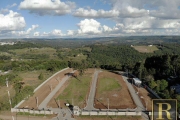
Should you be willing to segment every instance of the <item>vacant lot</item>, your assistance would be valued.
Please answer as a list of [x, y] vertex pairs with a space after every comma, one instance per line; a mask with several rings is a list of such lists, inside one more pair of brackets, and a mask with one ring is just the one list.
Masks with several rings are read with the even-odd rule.
[[106, 109], [108, 108], [108, 103], [110, 109], [114, 109], [118, 108], [119, 109], [134, 108], [136, 107], [130, 94], [126, 84], [122, 77], [123, 76], [117, 75], [117, 74], [106, 71], [99, 73], [97, 87], [95, 99], [95, 108]]
[[147, 110], [150, 111], [152, 110], [152, 99], [155, 99], [155, 97], [151, 94], [144, 88], [140, 88], [136, 89], [138, 88], [134, 86], [134, 87], [137, 93], [138, 90], [139, 94], [138, 94], [142, 102], [144, 107], [146, 108], [147, 106]]
[[159, 49], [155, 46], [133, 46], [134, 49], [140, 52], [145, 53], [151, 53]]
[[27, 108], [32, 108], [30, 109], [35, 108], [36, 110], [37, 106], [36, 101], [36, 97], [38, 97], [38, 105], [44, 100], [51, 91], [51, 86], [53, 90], [56, 86], [57, 86], [59, 82], [57, 81], [61, 81], [64, 76], [65, 73], [72, 72], [72, 69], [68, 69], [58, 74], [51, 79], [47, 82], [39, 89], [34, 93], [34, 95], [29, 98], [21, 105], [20, 104], [20, 108], [24, 107]]
[[84, 108], [86, 104], [86, 99], [88, 95], [90, 89], [90, 85], [94, 71], [94, 69], [89, 69], [85, 71], [85, 72], [82, 76], [78, 76], [77, 79], [73, 77], [68, 80], [65, 84], [63, 88], [61, 88], [51, 100], [48, 105], [49, 107], [53, 107], [54, 108], [58, 107], [58, 105], [59, 103], [61, 107], [65, 107], [64, 104], [64, 103], [68, 103], [79, 106], [80, 108]]

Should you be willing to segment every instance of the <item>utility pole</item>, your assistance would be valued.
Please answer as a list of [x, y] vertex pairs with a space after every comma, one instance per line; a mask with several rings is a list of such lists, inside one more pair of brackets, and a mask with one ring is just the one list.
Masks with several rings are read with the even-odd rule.
[[8, 79], [6, 77], [6, 85], [8, 89]]
[[37, 107], [38, 109], [38, 97], [36, 97], [36, 101]]
[[107, 98], [108, 104], [108, 112], [109, 110], [109, 98]]
[[59, 109], [60, 107], [60, 101], [58, 97]]

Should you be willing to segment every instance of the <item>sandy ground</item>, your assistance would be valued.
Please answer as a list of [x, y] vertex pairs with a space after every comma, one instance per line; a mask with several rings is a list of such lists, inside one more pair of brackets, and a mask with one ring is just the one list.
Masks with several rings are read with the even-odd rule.
[[23, 108], [23, 107], [27, 108], [32, 109], [32, 108], [37, 109], [36, 97], [38, 97], [38, 105], [44, 100], [51, 91], [50, 87], [51, 85], [53, 90], [56, 86], [57, 84], [58, 86], [58, 79], [60, 82], [63, 76], [64, 78], [64, 74], [72, 71], [72, 69], [68, 69], [64, 71], [55, 76], [45, 84], [38, 90], [35, 92], [33, 96], [29, 97], [29, 99], [24, 102], [24, 103], [19, 106], [19, 108]]
[[[48, 104], [48, 108], [49, 107], [57, 108], [59, 103], [60, 105], [60, 107], [65, 108], [67, 107], [64, 105], [64, 103], [68, 102], [63, 100], [57, 100], [56, 102], [55, 98], [57, 98], [61, 93], [62, 95], [64, 90], [70, 83], [71, 79], [69, 79], [65, 84], [55, 95]], [[84, 74], [85, 75], [92, 77], [94, 73], [94, 69], [87, 69]], [[84, 104], [81, 104], [77, 105], [81, 108], [84, 108], [86, 105], [85, 101]], [[86, 96], [88, 97], [88, 94], [90, 90], [90, 87]], [[78, 94], [77, 96], [79, 96]]]
[[[122, 109], [131, 108], [135, 108], [136, 106], [131, 96], [127, 86], [121, 75], [120, 75], [113, 73], [105, 71], [101, 73], [100, 73], [98, 77], [98, 82], [100, 78], [106, 77], [110, 77], [118, 80], [120, 85], [121, 85], [121, 89], [118, 91], [112, 91], [101, 93], [97, 93], [97, 89], [96, 92], [96, 94], [95, 99], [96, 97], [95, 104], [95, 108], [102, 109], [107, 109], [108, 103], [108, 99], [106, 98], [109, 98], [109, 108], [112, 109]], [[96, 83], [99, 84], [99, 83], [100, 82]]]

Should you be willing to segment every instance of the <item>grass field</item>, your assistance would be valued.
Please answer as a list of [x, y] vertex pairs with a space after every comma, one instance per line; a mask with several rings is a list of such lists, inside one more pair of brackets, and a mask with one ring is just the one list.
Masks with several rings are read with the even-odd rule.
[[75, 105], [83, 105], [84, 101], [85, 102], [84, 100], [86, 99], [86, 95], [88, 92], [89, 85], [91, 80], [92, 79], [84, 76], [78, 78], [82, 81], [81, 82], [78, 80], [74, 78], [71, 78], [70, 80], [70, 84], [68, 86], [63, 92], [57, 99], [63, 100], [67, 102], [68, 103]]
[[113, 78], [104, 78], [106, 77], [102, 78], [98, 81], [100, 81], [98, 88], [98, 92], [100, 93], [104, 93], [108, 91], [117, 91], [121, 89], [121, 86], [117, 80]]
[[155, 46], [133, 46], [134, 49], [140, 52], [145, 53], [153, 53], [155, 51], [159, 49]]
[[85, 107], [86, 98], [88, 94], [90, 88], [90, 84], [92, 79], [92, 76], [94, 72], [94, 69], [89, 69], [86, 71], [85, 72], [83, 76], [78, 76], [78, 79], [74, 78], [70, 78], [67, 84], [67, 86], [56, 99], [61, 101], [61, 103], [69, 103], [75, 105], [77, 105], [82, 108]]

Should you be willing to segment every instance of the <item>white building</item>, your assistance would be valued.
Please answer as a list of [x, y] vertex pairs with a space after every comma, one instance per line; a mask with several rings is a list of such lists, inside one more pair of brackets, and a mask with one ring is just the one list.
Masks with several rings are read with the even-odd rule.
[[12, 42], [0, 42], [0, 45], [14, 45], [16, 43]]
[[133, 83], [138, 86], [140, 86], [142, 82], [141, 80], [137, 78], [133, 78]]

